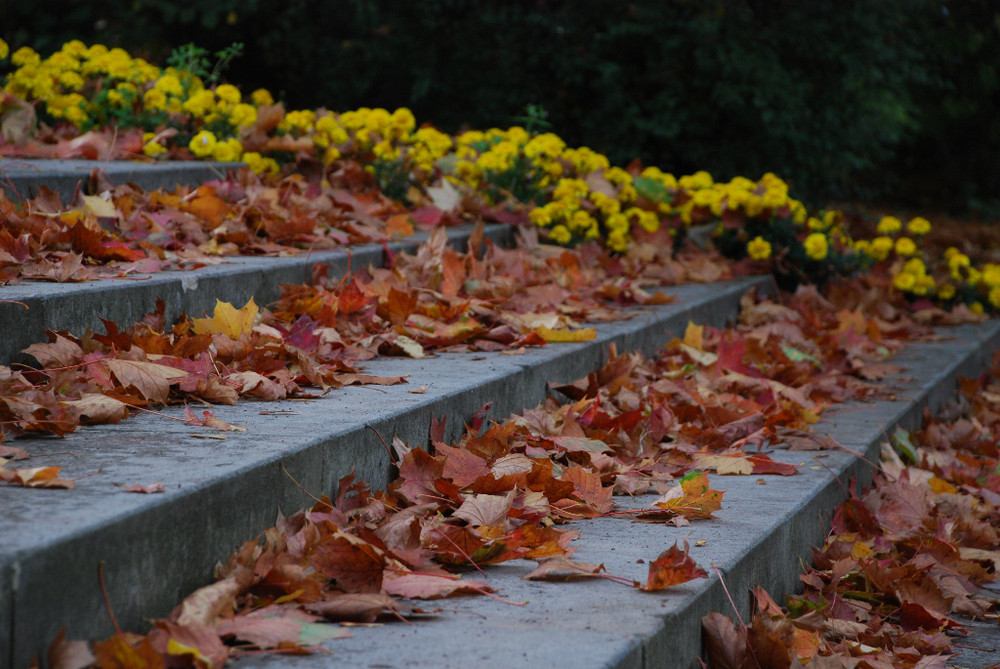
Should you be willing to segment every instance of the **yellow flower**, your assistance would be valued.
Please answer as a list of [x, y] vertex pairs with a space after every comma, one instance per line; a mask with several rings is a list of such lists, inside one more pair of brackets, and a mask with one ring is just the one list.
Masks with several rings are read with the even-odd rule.
[[808, 257], [814, 260], [821, 260], [827, 257], [828, 249], [828, 244], [827, 237], [822, 233], [816, 232], [807, 236], [803, 244]]
[[901, 272], [894, 277], [893, 282], [894, 287], [903, 291], [908, 291], [912, 290], [916, 282], [916, 277], [908, 272]]
[[153, 157], [167, 152], [166, 148], [158, 142], [153, 140], [156, 134], [149, 132], [143, 134], [143, 153], [148, 156]]
[[213, 159], [220, 162], [234, 162], [239, 161], [242, 153], [242, 144], [237, 138], [229, 138], [224, 141], [217, 142], [213, 148], [212, 153]]
[[209, 114], [213, 109], [215, 105], [215, 99], [213, 93], [208, 90], [201, 90], [190, 96], [182, 105], [182, 109], [186, 112], [196, 117], [203, 117]]
[[922, 217], [914, 217], [907, 225], [907, 232], [912, 235], [919, 236], [929, 233], [931, 229], [931, 225], [929, 221]]
[[884, 216], [877, 225], [877, 232], [881, 235], [891, 235], [901, 230], [902, 225], [899, 219], [893, 216]]
[[760, 261], [769, 258], [772, 252], [772, 248], [771, 244], [760, 236], [758, 236], [747, 243], [747, 253], [752, 259]]
[[895, 251], [899, 256], [908, 257], [916, 253], [917, 249], [915, 242], [911, 239], [907, 237], [902, 237], [895, 241]]
[[220, 100], [228, 105], [233, 106], [241, 102], [242, 98], [239, 90], [235, 86], [228, 84], [223, 84], [216, 87], [215, 94]]
[[212, 155], [217, 143], [215, 135], [211, 131], [203, 130], [192, 138], [189, 144], [189, 148], [193, 154], [199, 157], [206, 157]]
[[256, 90], [251, 93], [251, 99], [254, 105], [259, 106], [275, 104], [271, 93], [267, 90], [262, 88]]
[[4, 40], [0, 39], [0, 60], [6, 59], [9, 53], [9, 46]]
[[1000, 308], [1000, 287], [995, 287], [990, 290], [988, 296], [988, 300], [994, 308]]
[[982, 281], [989, 289], [1000, 287], [1000, 265], [992, 263], [988, 263], [983, 266], [982, 273]]
[[886, 259], [894, 247], [893, 240], [890, 238], [883, 235], [872, 240], [870, 250], [871, 256], [877, 260], [881, 261]]
[[15, 51], [11, 58], [11, 63], [18, 68], [26, 65], [38, 65], [41, 61], [39, 54], [29, 47], [24, 46]]
[[560, 224], [553, 227], [549, 232], [549, 239], [558, 244], [564, 245], [570, 242], [572, 238], [572, 234], [566, 226]]
[[546, 207], [535, 207], [529, 214], [529, 219], [532, 224], [538, 227], [546, 227], [552, 223], [552, 218], [551, 211]]
[[238, 127], [245, 128], [253, 126], [257, 120], [257, 109], [251, 105], [244, 103], [239, 103], [234, 106], [230, 115], [230, 121]]
[[944, 284], [940, 286], [937, 292], [937, 297], [942, 300], [950, 300], [955, 296], [956, 292], [955, 286], [951, 284]]

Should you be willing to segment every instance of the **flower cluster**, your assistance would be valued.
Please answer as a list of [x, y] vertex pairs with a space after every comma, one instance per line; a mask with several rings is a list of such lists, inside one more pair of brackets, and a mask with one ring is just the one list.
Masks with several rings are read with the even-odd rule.
[[784, 283], [819, 282], [861, 270], [884, 271], [891, 287], [913, 300], [968, 304], [975, 311], [1000, 310], [1000, 265], [974, 266], [970, 258], [953, 247], [938, 258], [928, 258], [923, 245], [932, 225], [920, 216], [905, 222], [893, 216], [882, 216], [872, 236], [851, 238], [842, 213], [835, 210], [812, 212], [789, 194], [789, 185], [770, 172], [756, 181], [741, 176], [719, 183], [706, 171], [677, 177], [654, 166], [613, 167], [607, 157], [587, 147], [571, 147], [554, 132], [535, 132], [520, 126], [467, 131], [453, 137], [427, 125], [419, 127], [410, 109], [363, 108], [339, 113], [324, 109], [285, 110], [265, 88], [244, 96], [238, 88], [188, 70], [182, 58], [163, 70], [122, 50], [73, 40], [46, 59], [27, 46], [12, 51], [0, 40], [0, 61], [9, 60], [11, 70], [2, 82], [5, 93], [33, 104], [44, 122], [61, 129], [53, 137], [111, 127], [142, 129], [142, 153], [151, 158], [202, 158], [220, 161], [243, 161], [258, 175], [277, 174], [310, 162], [332, 172], [352, 161], [373, 176], [382, 193], [397, 201], [424, 200], [429, 188], [447, 182], [471, 202], [523, 210], [548, 242], [567, 246], [597, 241], [615, 253], [626, 253], [635, 240], [679, 241], [693, 225], [711, 226], [716, 247], [731, 258], [770, 268]]

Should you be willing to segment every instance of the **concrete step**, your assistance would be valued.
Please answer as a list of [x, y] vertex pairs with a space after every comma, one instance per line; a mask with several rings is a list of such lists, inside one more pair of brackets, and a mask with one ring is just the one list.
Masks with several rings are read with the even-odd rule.
[[[194, 316], [212, 313], [217, 298], [242, 307], [252, 296], [258, 305], [265, 305], [279, 298], [281, 284], [300, 284], [308, 280], [314, 263], [328, 265], [330, 277], [341, 277], [349, 270], [384, 265], [387, 252], [414, 251], [430, 234], [419, 231], [405, 239], [379, 244], [356, 245], [349, 248], [299, 254], [286, 257], [226, 257], [220, 264], [191, 270], [132, 275], [126, 279], [102, 279], [96, 282], [68, 283], [25, 282], [20, 284], [0, 287], [0, 364], [36, 362], [20, 352], [32, 343], [49, 341], [43, 331], [50, 329], [82, 334], [87, 329], [104, 333], [102, 318], [114, 321], [121, 326], [134, 323], [155, 308], [158, 298], [165, 302], [167, 320], [174, 319], [184, 312]], [[504, 224], [487, 224], [483, 235], [499, 245], [509, 245], [513, 239], [512, 227]], [[448, 243], [464, 252], [475, 226], [463, 225], [448, 229]]]
[[[526, 606], [509, 606], [483, 596], [422, 603], [443, 606], [444, 612], [412, 623], [351, 628], [352, 637], [324, 644], [332, 653], [307, 656], [261, 655], [242, 658], [233, 665], [243, 669], [312, 669], [337, 666], [380, 668], [427, 667], [554, 667], [652, 669], [701, 666], [701, 618], [711, 610], [732, 614], [731, 595], [745, 621], [752, 608], [750, 589], [761, 584], [781, 603], [785, 594], [800, 592], [798, 575], [811, 558], [810, 547], [823, 544], [833, 507], [844, 499], [845, 488], [855, 478], [861, 486], [871, 482], [871, 462], [878, 462], [880, 446], [898, 425], [914, 429], [920, 422], [924, 406], [936, 410], [953, 395], [959, 375], [974, 376], [988, 367], [990, 356], [1000, 344], [1000, 322], [940, 329], [941, 341], [915, 343], [895, 358], [908, 380], [889, 380], [899, 391], [894, 400], [846, 405], [825, 415], [814, 431], [830, 435], [846, 448], [842, 451], [807, 452], [773, 451], [774, 460], [801, 465], [799, 474], [789, 477], [713, 476], [711, 487], [725, 491], [722, 510], [712, 519], [681, 528], [630, 522], [620, 518], [601, 518], [572, 523], [582, 535], [573, 559], [606, 566], [608, 573], [644, 582], [649, 562], [675, 542], [690, 541], [692, 556], [710, 575], [651, 595], [601, 579], [555, 584], [523, 580], [536, 563], [515, 561], [486, 569], [485, 580], [503, 597]], [[648, 508], [654, 496], [615, 499], [622, 508]]]
[[64, 203], [71, 203], [78, 190], [82, 191], [94, 170], [102, 170], [113, 184], [133, 183], [145, 190], [164, 188], [172, 189], [180, 185], [197, 185], [209, 180], [226, 177], [227, 172], [238, 169], [243, 163], [196, 161], [165, 161], [151, 162], [129, 161], [103, 161], [79, 159], [58, 160], [50, 159], [4, 158], [0, 163], [0, 188], [9, 199], [22, 200], [36, 196], [43, 185], [59, 194]]
[[[38, 464], [62, 466], [67, 478], [84, 477], [71, 492], [0, 487], [0, 593], [0, 628], [9, 633], [9, 654], [0, 659], [18, 669], [40, 654], [63, 626], [71, 638], [102, 637], [112, 632], [97, 578], [98, 565], [103, 563], [114, 610], [123, 625], [139, 629], [146, 618], [165, 615], [184, 595], [209, 581], [215, 562], [274, 522], [278, 509], [289, 515], [311, 501], [282, 471], [282, 466], [309, 490], [326, 491], [351, 470], [378, 489], [387, 485], [391, 466], [374, 430], [388, 440], [395, 435], [413, 444], [426, 443], [432, 417], [448, 416], [449, 438], [458, 438], [462, 423], [487, 402], [492, 403], [491, 418], [500, 419], [542, 401], [549, 381], [571, 382], [604, 364], [611, 343], [621, 351], [639, 350], [650, 353], [693, 321], [722, 326], [737, 313], [739, 298], [752, 287], [766, 287], [768, 279], [757, 276], [713, 285], [693, 284], [669, 289], [676, 303], [644, 308], [631, 320], [597, 325], [596, 340], [527, 350], [523, 355], [446, 354], [425, 359], [376, 359], [364, 365], [370, 374], [409, 375], [409, 385], [341, 388], [315, 401], [243, 402], [231, 407], [214, 407], [218, 418], [247, 427], [246, 433], [228, 433], [225, 441], [194, 437], [191, 426], [156, 416], [140, 416], [119, 425], [83, 428], [67, 439], [19, 439]], [[140, 495], [123, 492], [117, 485], [155, 482], [166, 485], [166, 494]], [[163, 413], [180, 418], [184, 410], [172, 407]], [[425, 385], [423, 395], [408, 392]]]

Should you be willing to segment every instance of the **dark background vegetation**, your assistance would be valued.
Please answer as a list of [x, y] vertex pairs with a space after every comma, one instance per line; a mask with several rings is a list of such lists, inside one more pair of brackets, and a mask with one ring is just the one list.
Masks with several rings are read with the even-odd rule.
[[636, 158], [678, 174], [707, 168], [718, 180], [773, 171], [793, 183], [793, 193], [815, 205], [835, 200], [878, 201], [1000, 218], [1000, 4], [992, 0], [503, 0], [215, 0], [156, 0], [67, 2], [63, 11], [43, 11], [32, 3], [0, 0], [1, 34], [13, 48], [28, 44], [46, 56], [70, 38], [119, 46], [162, 65], [173, 47], [192, 42], [215, 51], [237, 41], [245, 43], [245, 54], [232, 64], [225, 77], [246, 91], [265, 86], [292, 108], [410, 107], [418, 119], [447, 131], [512, 125], [528, 103], [544, 106], [554, 129], [572, 145], [588, 145], [623, 165]]

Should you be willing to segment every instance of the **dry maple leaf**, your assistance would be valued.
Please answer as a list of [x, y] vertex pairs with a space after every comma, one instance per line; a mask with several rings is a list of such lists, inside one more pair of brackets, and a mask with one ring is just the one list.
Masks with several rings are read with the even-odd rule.
[[167, 404], [170, 386], [189, 376], [188, 372], [164, 365], [140, 360], [132, 360], [113, 358], [105, 358], [104, 363], [124, 389], [134, 388], [144, 400], [161, 404]]
[[31, 488], [50, 488], [73, 489], [75, 485], [75, 480], [59, 478], [60, 467], [56, 466], [29, 468], [19, 468], [7, 469], [0, 462], [0, 481]]
[[689, 545], [685, 539], [683, 551], [675, 544], [663, 552], [649, 564], [647, 583], [639, 589], [648, 592], [657, 591], [673, 585], [680, 584], [698, 578], [707, 578], [707, 573], [695, 563], [689, 554]]
[[250, 335], [258, 314], [258, 308], [252, 297], [241, 309], [236, 309], [231, 303], [218, 300], [211, 318], [198, 318], [192, 319], [194, 333], [199, 334], [211, 334], [216, 333], [223, 334], [234, 340], [238, 340], [243, 335]]
[[[714, 517], [713, 513], [721, 508], [721, 502], [724, 492], [710, 489], [708, 475], [704, 472], [692, 472], [683, 478], [679, 486], [675, 486], [652, 505], [658, 508], [690, 519], [697, 518], [705, 519]], [[654, 509], [647, 514], [651, 517], [659, 515]], [[647, 513], [639, 514], [639, 519], [644, 519]]]
[[391, 571], [386, 574], [386, 578], [383, 584], [384, 590], [389, 595], [414, 599], [439, 599], [462, 593], [471, 593], [480, 594], [493, 592], [494, 588], [482, 581], [469, 579], [462, 579], [457, 576], [416, 573], [400, 573]]
[[576, 579], [602, 577], [607, 575], [600, 573], [605, 571], [604, 564], [596, 565], [571, 560], [564, 554], [545, 558], [537, 559], [538, 566], [533, 570], [521, 578], [529, 580], [567, 581]]

